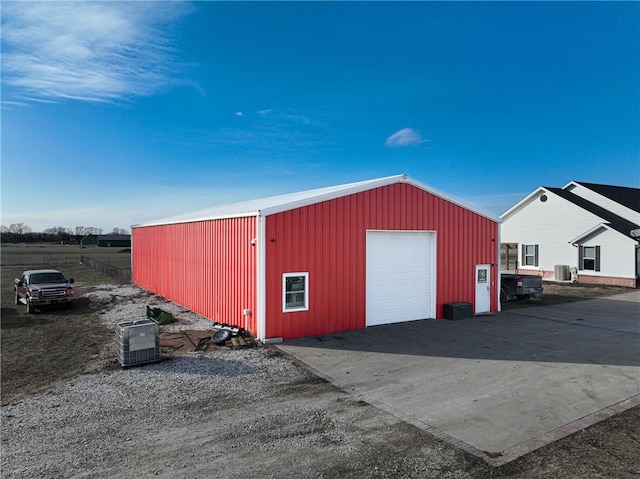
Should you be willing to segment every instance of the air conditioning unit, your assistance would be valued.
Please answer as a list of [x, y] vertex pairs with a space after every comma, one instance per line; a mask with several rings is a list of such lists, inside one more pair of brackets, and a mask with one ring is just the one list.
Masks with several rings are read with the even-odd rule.
[[558, 281], [569, 281], [571, 277], [570, 274], [570, 269], [569, 265], [555, 265], [554, 268], [554, 272], [555, 280]]
[[159, 334], [159, 330], [158, 323], [152, 320], [138, 320], [136, 321], [123, 321], [116, 324], [116, 340], [118, 360], [123, 368], [124, 367], [160, 361]]

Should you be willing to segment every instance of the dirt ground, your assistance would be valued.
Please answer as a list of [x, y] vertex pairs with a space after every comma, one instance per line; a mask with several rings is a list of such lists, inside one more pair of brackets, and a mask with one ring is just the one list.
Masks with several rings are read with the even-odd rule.
[[611, 286], [604, 286], [584, 284], [545, 281], [543, 285], [545, 291], [538, 297], [525, 300], [513, 300], [503, 304], [501, 309], [506, 310], [517, 308], [544, 306], [580, 301], [586, 299], [601, 297], [630, 291], [630, 288]]
[[[95, 477], [157, 476], [172, 477], [210, 477], [214, 469], [220, 477], [388, 477], [543, 478], [553, 477], [618, 478], [640, 477], [640, 410], [635, 408], [533, 452], [500, 468], [494, 468], [406, 423], [350, 396], [303, 369], [295, 378], [283, 377], [280, 383], [264, 390], [258, 402], [240, 397], [228, 397], [230, 391], [220, 391], [219, 397], [210, 397], [198, 404], [198, 423], [188, 430], [176, 425], [165, 427], [161, 449], [141, 451], [125, 469], [96, 470], [88, 463], [86, 474]], [[77, 288], [79, 298], [73, 310], [47, 310], [31, 316], [12, 302], [12, 267], [3, 271], [2, 300], [1, 323], [1, 400], [3, 408], [81, 375], [119, 369], [114, 359], [105, 361], [105, 345], [112, 341], [113, 334], [100, 319], [105, 310], [115, 306], [108, 299], [101, 303], [87, 301], [81, 296], [99, 282], [109, 282], [109, 278], [93, 276], [90, 281], [78, 281]], [[545, 283], [545, 293], [539, 299], [505, 304], [504, 309], [519, 308], [573, 301], [616, 293], [629, 289]], [[287, 417], [286, 410], [312, 407], [319, 412], [302, 423]], [[285, 452], [282, 447], [283, 437], [308, 438], [304, 445]], [[160, 457], [173, 465], [163, 473], [154, 466]], [[223, 404], [227, 412], [224, 420], [212, 413]], [[252, 442], [239, 442], [239, 437], [252, 433]], [[3, 427], [2, 441], [9, 444], [13, 438], [5, 436]], [[142, 305], [150, 297], [145, 293], [140, 293]], [[82, 266], [74, 266], [76, 274], [83, 274]], [[348, 450], [341, 446], [342, 441], [349, 445]], [[340, 437], [331, 435], [340, 430]]]

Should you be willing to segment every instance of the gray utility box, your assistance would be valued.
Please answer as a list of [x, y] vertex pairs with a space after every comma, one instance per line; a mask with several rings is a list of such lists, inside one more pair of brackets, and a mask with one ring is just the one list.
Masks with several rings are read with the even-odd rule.
[[135, 321], [123, 321], [116, 324], [116, 337], [118, 360], [123, 367], [159, 361], [160, 357], [159, 342], [159, 328], [157, 323], [152, 320], [139, 320]]
[[473, 317], [472, 304], [465, 302], [457, 302], [453, 303], [446, 303], [444, 306], [444, 315], [445, 319], [454, 320], [472, 319]]

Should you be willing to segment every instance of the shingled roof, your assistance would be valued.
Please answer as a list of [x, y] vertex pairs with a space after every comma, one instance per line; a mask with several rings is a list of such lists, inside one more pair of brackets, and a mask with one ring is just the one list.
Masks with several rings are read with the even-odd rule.
[[583, 186], [628, 208], [640, 213], [640, 189], [636, 188], [599, 184], [575, 181], [575, 183]]
[[[635, 239], [630, 233], [632, 230], [639, 229], [639, 225], [617, 215], [608, 210], [593, 203], [575, 194], [561, 188], [547, 187], [543, 187], [547, 190], [559, 196], [585, 210], [601, 218], [613, 229], [628, 237]], [[585, 187], [589, 184], [579, 183]], [[636, 189], [636, 196], [640, 191]], [[619, 187], [608, 187], [611, 188], [621, 188]], [[598, 186], [606, 186], [604, 185], [595, 185]]]

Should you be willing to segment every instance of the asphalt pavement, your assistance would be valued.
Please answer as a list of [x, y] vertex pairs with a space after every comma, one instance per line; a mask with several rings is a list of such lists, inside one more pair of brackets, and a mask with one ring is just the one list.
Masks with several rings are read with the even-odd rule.
[[427, 320], [372, 327], [363, 330], [286, 341], [278, 346], [314, 372], [356, 396], [496, 465], [504, 464], [528, 452], [636, 405], [640, 405], [640, 290], [619, 295], [552, 306], [534, 306], [461, 320]]

